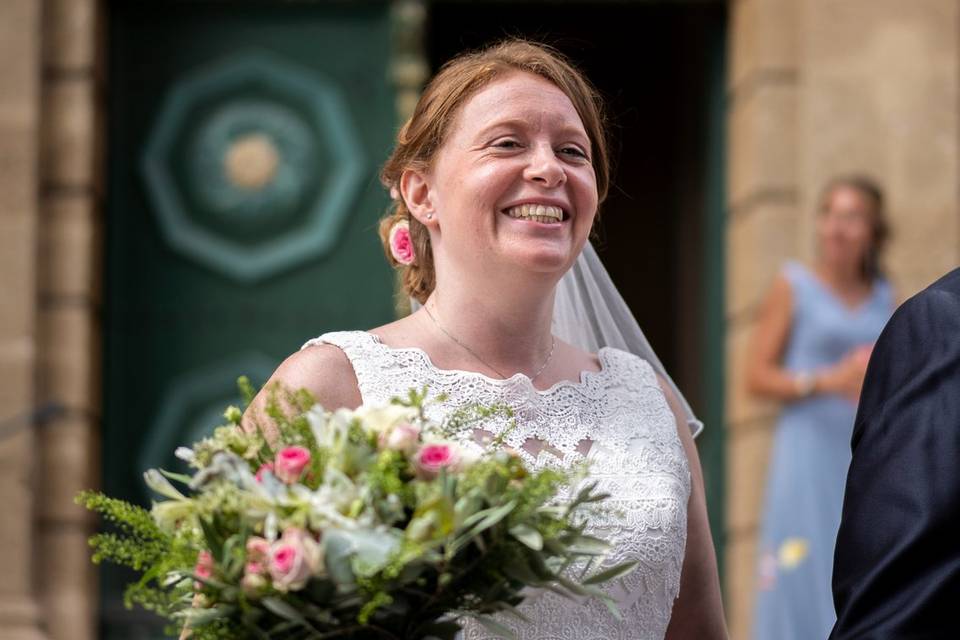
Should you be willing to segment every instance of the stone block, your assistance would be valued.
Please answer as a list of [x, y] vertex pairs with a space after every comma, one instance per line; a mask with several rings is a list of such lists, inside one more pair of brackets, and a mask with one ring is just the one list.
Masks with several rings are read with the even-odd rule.
[[756, 538], [753, 533], [745, 533], [729, 539], [726, 547], [725, 582], [725, 601], [728, 625], [731, 640], [749, 640], [752, 622], [755, 582]]
[[95, 566], [90, 562], [90, 550], [86, 541], [91, 532], [81, 527], [70, 526], [45, 529], [40, 535], [38, 578], [47, 634], [50, 640], [94, 640], [96, 636], [96, 609], [98, 589]]
[[3, 506], [6, 517], [0, 519], [0, 547], [3, 551], [4, 562], [3, 579], [0, 589], [0, 601], [17, 595], [30, 593], [33, 565], [33, 512], [34, 496], [31, 482], [35, 464], [33, 431], [27, 427], [5, 435], [0, 441], [0, 502]]
[[0, 215], [0, 289], [3, 293], [3, 303], [0, 307], [0, 341], [19, 339], [32, 335], [33, 330], [36, 294], [35, 285], [35, 268], [36, 222], [32, 215]]
[[99, 302], [101, 290], [101, 276], [100, 269], [102, 249], [99, 226], [93, 210], [93, 197], [87, 193], [65, 195], [57, 194], [48, 196], [44, 202], [44, 220], [41, 226], [39, 264], [41, 291], [46, 296], [63, 296]]
[[38, 151], [35, 113], [29, 110], [34, 106], [25, 100], [22, 109], [26, 113], [18, 113], [17, 110], [0, 108], [0, 219], [6, 217], [35, 215], [38, 179], [38, 173], [36, 169]]
[[39, 390], [43, 402], [54, 402], [70, 408], [98, 415], [100, 403], [99, 369], [100, 363], [100, 331], [91, 308], [85, 305], [55, 305], [41, 310], [39, 320], [38, 342]]
[[47, 68], [62, 71], [85, 71], [93, 68], [97, 62], [98, 17], [96, 0], [47, 0], [44, 4], [44, 23], [43, 40], [44, 64]]
[[773, 436], [773, 420], [767, 420], [756, 423], [749, 428], [733, 432], [727, 445], [726, 484], [727, 489], [726, 504], [727, 508], [726, 519], [728, 531], [736, 533], [754, 530], [759, 524], [766, 484], [768, 462]]
[[738, 91], [756, 83], [762, 83], [772, 75], [781, 76], [796, 69], [798, 63], [800, 30], [798, 19], [798, 8], [796, 0], [740, 0], [730, 3], [731, 18], [730, 59], [729, 87], [733, 91]]
[[73, 502], [77, 492], [95, 487], [99, 473], [98, 431], [90, 418], [80, 417], [77, 413], [44, 423], [38, 432], [38, 466], [40, 470], [37, 481], [38, 493], [44, 498], [35, 506], [40, 519], [59, 523], [68, 522], [80, 524], [90, 522], [89, 514]]
[[795, 194], [797, 177], [797, 87], [793, 84], [772, 84], [760, 86], [741, 99], [734, 99], [729, 117], [728, 176], [728, 201], [734, 213], [752, 199], [760, 197], [779, 197]]
[[3, 382], [0, 386], [0, 403], [3, 419], [15, 423], [17, 430], [33, 409], [35, 394], [34, 380], [35, 376], [35, 358], [33, 337], [28, 336], [6, 339], [0, 342], [0, 378]]
[[43, 3], [39, 0], [6, 0], [0, 4], [0, 58], [4, 63], [0, 68], [0, 86], [4, 87], [0, 95], [0, 115], [12, 104], [35, 103], [36, 91], [40, 77], [39, 68], [40, 46], [40, 16]]
[[726, 312], [728, 318], [738, 318], [752, 314], [758, 307], [786, 260], [797, 257], [798, 249], [798, 208], [794, 202], [758, 199], [747, 209], [730, 218], [727, 226], [726, 277]]
[[767, 420], [776, 415], [779, 409], [778, 404], [773, 401], [757, 398], [747, 392], [745, 380], [747, 359], [749, 355], [749, 344], [753, 329], [753, 324], [745, 319], [728, 323], [726, 359], [726, 423], [730, 432], [748, 428], [762, 420]]
[[821, 65], [835, 69], [839, 73], [888, 60], [898, 65], [911, 65], [909, 60], [897, 59], [897, 52], [889, 49], [891, 41], [908, 34], [913, 34], [933, 52], [949, 52], [956, 44], [957, 35], [956, 25], [960, 16], [960, 5], [953, 0], [913, 0], [909, 3], [898, 0], [800, 0], [797, 4], [803, 16], [802, 38], [800, 42], [804, 66]]
[[44, 88], [43, 105], [43, 116], [44, 130], [41, 150], [42, 183], [47, 186], [81, 188], [95, 187], [98, 178], [95, 94], [93, 80], [86, 77], [64, 77], [48, 83]]

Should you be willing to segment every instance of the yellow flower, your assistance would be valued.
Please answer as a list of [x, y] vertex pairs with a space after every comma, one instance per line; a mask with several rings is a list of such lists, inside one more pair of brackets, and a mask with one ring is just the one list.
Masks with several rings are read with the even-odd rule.
[[791, 570], [799, 566], [809, 553], [809, 544], [807, 540], [803, 538], [789, 538], [781, 544], [778, 553], [778, 561], [781, 568], [785, 570]]

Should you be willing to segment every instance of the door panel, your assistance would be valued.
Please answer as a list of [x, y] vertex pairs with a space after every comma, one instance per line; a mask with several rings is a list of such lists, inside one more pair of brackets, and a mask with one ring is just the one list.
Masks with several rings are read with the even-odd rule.
[[[147, 503], [141, 476], [145, 466], [178, 467], [171, 451], [217, 424], [219, 411], [236, 400], [235, 379], [245, 373], [261, 384], [280, 360], [309, 338], [328, 330], [375, 326], [393, 318], [393, 280], [376, 236], [376, 223], [388, 202], [375, 174], [390, 148], [395, 124], [394, 99], [387, 72], [390, 50], [388, 5], [384, 3], [157, 3], [115, 3], [110, 18], [106, 274], [104, 378], [103, 487], [110, 494]], [[103, 575], [102, 637], [130, 639], [157, 635], [149, 616], [123, 610], [119, 590], [129, 576], [105, 568]]]

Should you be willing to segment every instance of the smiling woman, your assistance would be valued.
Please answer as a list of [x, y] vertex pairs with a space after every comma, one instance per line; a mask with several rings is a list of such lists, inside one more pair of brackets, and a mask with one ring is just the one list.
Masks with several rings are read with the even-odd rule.
[[[640, 567], [607, 593], [621, 606], [622, 620], [593, 599], [574, 606], [550, 592], [526, 599], [518, 606], [527, 622], [507, 617], [500, 621], [524, 639], [579, 640], [588, 636], [617, 640], [674, 637], [720, 638], [725, 636], [715, 557], [710, 538], [699, 462], [680, 400], [647, 359], [607, 346], [592, 353], [553, 334], [556, 286], [582, 254], [610, 180], [601, 104], [594, 88], [563, 57], [548, 48], [515, 39], [450, 61], [427, 87], [410, 120], [399, 131], [396, 148], [382, 171], [382, 180], [395, 201], [380, 228], [389, 261], [402, 271], [405, 291], [424, 305], [406, 318], [371, 330], [329, 333], [312, 340], [284, 362], [271, 378], [289, 387], [306, 387], [328, 409], [386, 402], [412, 388], [428, 387], [439, 399], [426, 410], [436, 418], [467, 404], [506, 404], [514, 410], [515, 424], [506, 416], [492, 417], [473, 435], [479, 444], [500, 436], [533, 466], [574, 465], [587, 460], [599, 489], [616, 497], [616, 514], [598, 514], [586, 527], [614, 543], [605, 563], [636, 561]], [[494, 637], [472, 622], [465, 622], [465, 637], [471, 640]], [[262, 393], [249, 409], [253, 416], [265, 405]]]
[[[472, 140], [459, 139], [459, 148], [505, 154], [515, 154], [522, 150], [523, 141], [516, 130], [544, 114], [486, 114], [486, 108], [500, 105], [505, 92], [498, 91], [481, 105], [471, 99], [471, 112], [467, 113], [464, 104], [474, 93], [507, 75], [528, 74], [528, 80], [541, 81], [534, 89], [532, 109], [540, 108], [536, 91], [544, 86], [565, 100], [570, 109], [564, 116], [559, 133], [573, 136], [563, 154], [577, 159], [594, 173], [598, 204], [605, 198], [609, 185], [609, 162], [602, 104], [596, 91], [566, 60], [543, 48], [519, 41], [512, 41], [456, 58], [445, 65], [425, 90], [412, 117], [399, 132], [395, 149], [381, 172], [381, 181], [399, 197], [402, 173], [409, 169], [427, 171], [439, 164], [435, 157], [444, 139], [457, 134], [475, 136]], [[386, 238], [395, 221], [411, 220], [411, 232], [420, 260], [403, 271], [404, 288], [410, 296], [424, 302], [435, 284], [431, 238], [427, 228], [411, 215], [405, 198], [396, 197], [391, 214], [381, 222], [381, 236]], [[479, 112], [483, 120], [479, 126], [473, 119]], [[469, 130], [461, 131], [463, 123], [469, 123]], [[548, 203], [562, 208], [563, 203]]]

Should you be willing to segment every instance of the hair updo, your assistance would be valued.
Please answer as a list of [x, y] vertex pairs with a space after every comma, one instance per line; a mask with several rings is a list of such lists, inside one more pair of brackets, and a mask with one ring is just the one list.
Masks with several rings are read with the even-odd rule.
[[[607, 196], [610, 169], [602, 101], [596, 89], [564, 56], [551, 47], [518, 39], [510, 39], [480, 50], [459, 55], [447, 62], [425, 88], [410, 118], [399, 130], [395, 148], [381, 171], [380, 179], [391, 195], [392, 202], [389, 211], [381, 220], [379, 230], [387, 258], [392, 266], [401, 270], [401, 285], [408, 296], [424, 303], [433, 290], [436, 282], [431, 245], [428, 229], [411, 215], [399, 192], [400, 177], [405, 169], [429, 170], [435, 155], [444, 142], [460, 108], [473, 94], [496, 79], [513, 71], [522, 71], [543, 77], [558, 87], [570, 100], [579, 115], [591, 144], [591, 155], [596, 178], [599, 204]], [[397, 222], [407, 221], [415, 259], [411, 264], [402, 264], [394, 258], [390, 245], [390, 231]]]

